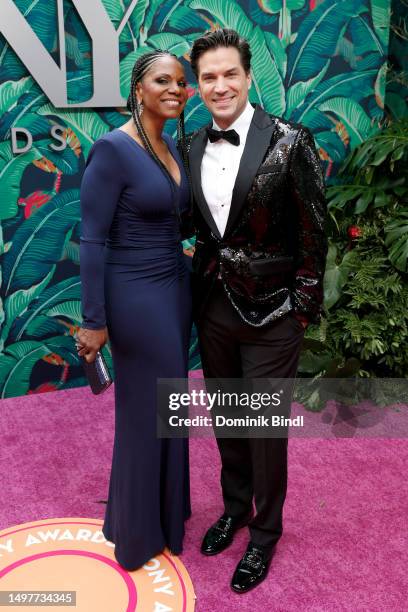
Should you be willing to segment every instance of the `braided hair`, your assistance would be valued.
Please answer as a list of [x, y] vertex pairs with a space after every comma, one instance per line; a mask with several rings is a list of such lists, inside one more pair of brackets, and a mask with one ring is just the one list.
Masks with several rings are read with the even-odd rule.
[[[136, 86], [148, 71], [154, 62], [163, 57], [173, 57], [178, 60], [177, 56], [165, 50], [157, 49], [146, 53], [139, 57], [135, 63], [132, 71], [131, 80], [130, 91], [127, 102], [127, 107], [131, 113], [138, 133], [146, 150], [163, 171], [170, 184], [173, 194], [174, 192], [174, 180], [172, 176], [165, 165], [160, 159], [154, 150], [143, 126], [140, 115], [140, 107], [136, 93]], [[177, 125], [177, 137], [179, 149], [181, 152], [182, 161], [185, 168], [190, 188], [190, 201], [191, 199], [191, 182], [188, 164], [188, 156], [186, 144], [184, 117], [184, 110], [179, 117]], [[179, 221], [181, 221], [179, 208], [176, 205], [176, 211]]]

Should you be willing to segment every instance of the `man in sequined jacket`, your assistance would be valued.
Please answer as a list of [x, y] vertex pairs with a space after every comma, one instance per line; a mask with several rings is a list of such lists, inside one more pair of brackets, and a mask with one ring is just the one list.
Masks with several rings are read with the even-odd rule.
[[[189, 141], [189, 161], [195, 205], [196, 249], [193, 261], [193, 297], [204, 375], [213, 379], [250, 378], [295, 378], [305, 326], [319, 319], [323, 297], [322, 285], [328, 241], [324, 230], [326, 210], [323, 175], [312, 135], [307, 128], [266, 113], [260, 106], [252, 107], [248, 101], [251, 53], [247, 42], [232, 30], [220, 29], [206, 34], [195, 41], [191, 54], [191, 66], [197, 77], [200, 95], [212, 116], [212, 124], [193, 134]], [[245, 525], [249, 527], [250, 541], [230, 583], [234, 591], [242, 593], [257, 585], [266, 576], [274, 548], [282, 533], [282, 513], [287, 483], [287, 438], [249, 439], [217, 438], [222, 464], [221, 481], [225, 512], [205, 535], [200, 551], [207, 555], [218, 554], [231, 543], [236, 530]], [[257, 510], [253, 516], [253, 499]]]

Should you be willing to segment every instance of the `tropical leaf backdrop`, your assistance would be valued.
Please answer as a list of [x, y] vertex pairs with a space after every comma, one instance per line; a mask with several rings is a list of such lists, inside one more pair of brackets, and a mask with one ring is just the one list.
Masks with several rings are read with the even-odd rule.
[[[86, 384], [74, 347], [73, 335], [80, 324], [79, 239], [79, 187], [86, 157], [93, 142], [106, 132], [124, 123], [128, 116], [124, 108], [91, 110], [54, 108], [0, 33], [0, 252], [1, 256], [0, 341], [0, 397], [8, 397], [82, 385]], [[390, 0], [227, 0], [139, 0], [120, 36], [120, 76], [122, 95], [127, 98], [132, 66], [141, 53], [154, 48], [168, 48], [179, 57], [185, 66], [190, 84], [186, 114], [188, 131], [198, 128], [208, 121], [209, 116], [198, 95], [188, 59], [192, 41], [207, 29], [224, 26], [236, 29], [250, 41], [253, 56], [251, 100], [260, 103], [267, 111], [307, 126], [312, 130], [329, 182], [349, 150], [378, 130], [384, 113], [390, 16]], [[92, 47], [90, 38], [71, 1], [64, 0], [68, 86], [68, 97], [73, 104], [90, 99], [92, 92]], [[58, 58], [56, 3], [48, 0], [13, 0], [52, 57]], [[17, 156], [11, 153], [10, 130], [12, 126], [28, 128], [33, 136], [33, 146], [29, 152]], [[119, 24], [130, 0], [100, 0], [113, 23]], [[50, 128], [56, 124], [64, 126], [68, 145], [62, 153], [50, 150]], [[191, 369], [200, 367], [195, 335], [191, 344]], [[403, 93], [393, 89], [391, 101], [400, 113], [404, 103]], [[176, 124], [169, 123], [165, 129], [175, 136]], [[104, 352], [110, 362], [109, 348]]]

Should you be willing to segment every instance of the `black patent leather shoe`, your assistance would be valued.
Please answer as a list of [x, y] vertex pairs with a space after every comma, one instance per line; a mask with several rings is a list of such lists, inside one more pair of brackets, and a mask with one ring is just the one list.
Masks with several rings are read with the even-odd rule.
[[266, 578], [272, 556], [272, 552], [269, 553], [250, 542], [244, 555], [238, 564], [234, 573], [231, 583], [231, 588], [238, 593], [245, 593], [258, 585]]
[[239, 529], [247, 525], [252, 517], [252, 513], [240, 521], [224, 513], [217, 522], [209, 528], [203, 539], [201, 547], [201, 552], [205, 555], [209, 556], [218, 554], [227, 548], [232, 543], [235, 532]]

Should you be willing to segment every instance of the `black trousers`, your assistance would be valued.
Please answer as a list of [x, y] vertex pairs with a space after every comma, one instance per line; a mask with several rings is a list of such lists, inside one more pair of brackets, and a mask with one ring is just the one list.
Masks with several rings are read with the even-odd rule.
[[[200, 347], [204, 376], [208, 378], [295, 378], [304, 332], [302, 324], [290, 313], [262, 328], [252, 327], [243, 321], [228, 299], [220, 281], [217, 280], [208, 301], [203, 317], [198, 326]], [[250, 438], [240, 439], [216, 438], [222, 461], [221, 482], [225, 511], [228, 515], [243, 519], [252, 509], [254, 500], [256, 513], [249, 524], [251, 542], [270, 550], [282, 535], [282, 514], [287, 488], [287, 438]]]

